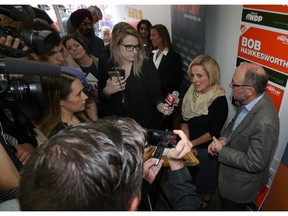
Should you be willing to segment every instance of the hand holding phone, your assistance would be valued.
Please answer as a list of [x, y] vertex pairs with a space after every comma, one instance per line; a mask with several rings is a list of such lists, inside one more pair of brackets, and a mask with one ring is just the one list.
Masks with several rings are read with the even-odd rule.
[[167, 152], [167, 156], [171, 170], [175, 170], [180, 169], [183, 167], [184, 167], [184, 163], [183, 159], [187, 154], [191, 153], [191, 149], [193, 148], [193, 144], [191, 143], [189, 139], [186, 135], [182, 130], [174, 130], [174, 131], [181, 139], [181, 140], [176, 147], [171, 149]]
[[108, 73], [111, 80], [112, 78], [113, 77], [118, 77], [120, 79], [124, 79], [125, 77], [125, 70], [123, 69], [116, 69], [118, 70], [114, 70], [108, 71]]
[[125, 71], [124, 69], [116, 69], [118, 70], [114, 70], [108, 71], [109, 77], [109, 79], [107, 79], [105, 88], [103, 90], [104, 96], [105, 94], [108, 98], [109, 97], [113, 94], [120, 91], [124, 91], [126, 86]]
[[147, 135], [148, 133], [147, 141], [148, 145], [161, 146], [167, 148], [175, 148], [177, 144], [180, 140], [180, 137], [176, 134], [172, 132], [167, 131], [155, 130], [148, 130]]
[[148, 182], [151, 184], [152, 184], [160, 170], [163, 164], [163, 160], [161, 159], [158, 164], [159, 165], [155, 165], [154, 159], [152, 158], [150, 158], [150, 159], [144, 162], [144, 174], [143, 178]]
[[152, 146], [147, 146], [149, 147], [145, 147], [144, 150], [143, 158], [144, 162], [148, 160], [150, 157], [151, 159], [152, 154], [155, 150], [156, 147]]
[[165, 149], [165, 147], [159, 146], [158, 145], [155, 149], [155, 150], [152, 154], [152, 156], [151, 156], [153, 160], [155, 165], [159, 165], [158, 164], [160, 161], [163, 153]]

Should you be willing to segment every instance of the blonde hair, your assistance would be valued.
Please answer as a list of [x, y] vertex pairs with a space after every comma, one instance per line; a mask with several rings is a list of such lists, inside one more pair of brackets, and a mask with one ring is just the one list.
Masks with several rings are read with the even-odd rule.
[[129, 24], [124, 22], [120, 22], [114, 26], [112, 33], [112, 39], [110, 45], [111, 58], [119, 65], [123, 64], [122, 57], [120, 50], [120, 47], [125, 37], [129, 36], [130, 35], [137, 38], [139, 42], [140, 50], [139, 48], [138, 54], [133, 63], [133, 74], [139, 77], [140, 75], [143, 62], [146, 57], [143, 42], [140, 35], [136, 29], [134, 28]]
[[194, 65], [198, 65], [202, 66], [206, 73], [209, 79], [211, 85], [214, 85], [219, 82], [220, 76], [220, 68], [218, 64], [215, 59], [214, 59], [209, 55], [198, 55], [193, 59], [188, 68], [187, 74], [188, 72], [188, 76], [191, 80], [191, 70]]

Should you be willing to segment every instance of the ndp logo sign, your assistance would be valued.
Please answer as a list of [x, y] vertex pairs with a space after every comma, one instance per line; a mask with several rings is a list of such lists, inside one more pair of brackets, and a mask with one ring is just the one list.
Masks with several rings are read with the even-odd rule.
[[280, 35], [282, 36], [278, 36], [277, 39], [277, 40], [281, 41], [286, 44], [288, 44], [288, 37], [284, 35]]
[[245, 16], [247, 17], [245, 17], [247, 21], [249, 21], [258, 22], [258, 23], [262, 21], [263, 19], [264, 18], [260, 15], [257, 14], [259, 13], [254, 12], [250, 12], [250, 13]]

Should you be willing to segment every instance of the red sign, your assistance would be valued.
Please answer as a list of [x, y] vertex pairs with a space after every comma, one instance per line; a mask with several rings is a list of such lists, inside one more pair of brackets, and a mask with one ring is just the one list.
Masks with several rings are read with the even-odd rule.
[[238, 50], [238, 56], [251, 61], [256, 62], [265, 66], [288, 74], [288, 34], [252, 27], [241, 25], [241, 35], [239, 39]]
[[284, 90], [277, 87], [273, 85], [268, 83], [266, 87], [266, 93], [270, 96], [274, 103], [275, 107], [277, 111], [278, 113], [281, 106], [282, 99], [284, 94]]

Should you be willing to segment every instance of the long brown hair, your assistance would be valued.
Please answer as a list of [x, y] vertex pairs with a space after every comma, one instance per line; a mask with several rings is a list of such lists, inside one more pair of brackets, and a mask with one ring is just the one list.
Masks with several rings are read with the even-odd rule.
[[161, 38], [163, 39], [163, 43], [164, 47], [166, 47], [170, 49], [172, 47], [173, 47], [170, 37], [170, 35], [167, 29], [164, 25], [160, 24], [156, 24], [151, 27], [151, 29], [155, 29], [158, 33]]
[[[66, 72], [62, 72], [60, 77], [50, 76], [43, 76], [41, 79], [41, 86], [43, 94], [44, 104], [44, 110], [41, 126], [41, 130], [45, 136], [48, 136], [50, 132], [61, 120], [61, 113], [60, 100], [66, 100], [71, 93], [71, 89], [72, 83], [78, 78], [74, 75]], [[89, 120], [85, 116], [83, 112], [79, 112], [74, 114], [81, 119], [85, 119]]]

